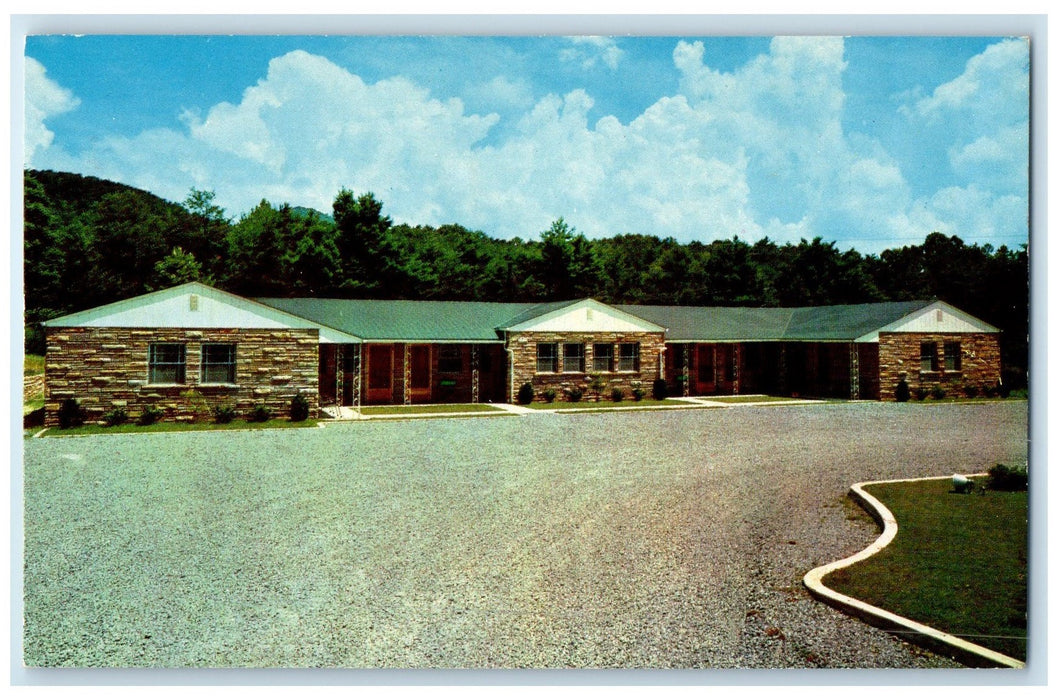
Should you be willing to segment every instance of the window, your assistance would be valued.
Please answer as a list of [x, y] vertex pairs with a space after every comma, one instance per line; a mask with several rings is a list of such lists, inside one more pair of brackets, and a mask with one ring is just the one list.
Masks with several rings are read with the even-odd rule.
[[937, 344], [934, 342], [924, 342], [920, 344], [921, 372], [933, 372], [938, 371], [937, 356]]
[[614, 349], [612, 344], [601, 344], [597, 343], [593, 345], [593, 372], [613, 372]]
[[236, 384], [236, 346], [232, 344], [203, 344], [201, 350], [201, 376], [200, 383], [205, 384]]
[[461, 373], [463, 369], [463, 357], [462, 348], [456, 345], [441, 345], [439, 351], [438, 372], [443, 373]]
[[585, 370], [585, 346], [581, 343], [567, 343], [563, 345], [563, 372], [576, 373], [583, 373]]
[[639, 371], [639, 343], [622, 343], [619, 347], [619, 354], [618, 371], [625, 372], [635, 372]]
[[957, 341], [950, 341], [944, 343], [944, 353], [945, 371], [954, 372], [961, 371], [961, 343]]
[[184, 344], [166, 343], [152, 343], [149, 347], [149, 355], [148, 368], [149, 372], [148, 383], [153, 384], [185, 384], [186, 370], [186, 348]]
[[539, 343], [537, 346], [537, 373], [556, 373], [558, 370], [557, 343]]

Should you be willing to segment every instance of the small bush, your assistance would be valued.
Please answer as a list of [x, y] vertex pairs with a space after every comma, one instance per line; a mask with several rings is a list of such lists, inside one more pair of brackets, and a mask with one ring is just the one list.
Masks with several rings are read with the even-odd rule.
[[660, 378], [653, 381], [653, 398], [659, 400], [667, 399], [668, 393], [667, 382], [662, 378]]
[[641, 386], [637, 385], [632, 387], [632, 395], [635, 401], [640, 401], [646, 396], [646, 392]]
[[975, 385], [967, 385], [963, 387], [963, 391], [966, 397], [972, 399], [977, 397], [979, 392], [979, 388]]
[[895, 392], [895, 397], [897, 402], [907, 402], [910, 398], [910, 389], [908, 383], [902, 379], [897, 385]]
[[916, 399], [920, 401], [924, 401], [929, 395], [929, 389], [925, 387], [919, 386], [921, 387], [916, 387], [915, 392]]
[[601, 393], [606, 389], [606, 382], [604, 378], [598, 375], [590, 376], [588, 387], [594, 396], [595, 401], [599, 402]]
[[231, 405], [220, 405], [213, 408], [213, 418], [215, 423], [222, 424], [226, 424], [230, 423], [235, 419], [236, 413], [235, 407]]
[[108, 412], [103, 415], [103, 419], [106, 426], [112, 427], [124, 424], [128, 419], [127, 411], [121, 407], [117, 407]]
[[997, 384], [995, 390], [998, 396], [1002, 398], [1009, 398], [1011, 391], [1009, 385], [1004, 384], [1000, 383], [1001, 384]]
[[1023, 467], [1011, 467], [1001, 464], [997, 464], [989, 470], [987, 489], [1001, 491], [1020, 491], [1027, 490], [1027, 478], [1028, 480], [1027, 468]]
[[624, 397], [624, 391], [619, 387], [614, 387], [611, 392], [611, 397], [614, 402], [619, 402], [623, 401]]
[[308, 399], [303, 396], [299, 390], [291, 399], [290, 410], [290, 419], [294, 422], [300, 422], [309, 419], [310, 407]]
[[945, 398], [946, 394], [945, 390], [942, 386], [938, 385], [932, 388], [930, 394], [933, 399], [940, 400]]
[[249, 419], [252, 422], [256, 422], [261, 423], [266, 422], [271, 419], [272, 415], [271, 409], [270, 409], [265, 405], [261, 404], [257, 404], [250, 410]]
[[574, 387], [574, 388], [567, 390], [567, 394], [569, 402], [579, 402], [583, 396], [584, 392], [582, 388], [578, 387]]
[[557, 396], [556, 390], [552, 387], [547, 387], [543, 392], [543, 396], [547, 403], [553, 403]]
[[981, 389], [985, 397], [990, 398], [994, 398], [996, 395], [996, 390], [995, 386], [986, 384]]
[[153, 424], [163, 417], [164, 413], [164, 410], [152, 405], [144, 408], [139, 417], [137, 423], [144, 426]]
[[76, 399], [70, 398], [63, 401], [58, 412], [59, 427], [64, 429], [83, 425], [85, 417], [85, 412]]
[[525, 405], [532, 402], [534, 395], [534, 391], [531, 383], [527, 382], [520, 387], [517, 396], [518, 403]]

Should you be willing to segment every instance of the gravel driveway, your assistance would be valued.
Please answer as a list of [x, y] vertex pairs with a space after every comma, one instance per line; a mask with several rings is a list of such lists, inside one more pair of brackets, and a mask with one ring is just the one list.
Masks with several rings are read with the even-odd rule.
[[956, 666], [812, 600], [800, 584], [805, 571], [860, 549], [876, 536], [876, 527], [844, 499], [852, 481], [971, 472], [1026, 459], [1026, 402], [943, 405], [858, 403], [622, 413], [343, 423], [312, 430], [124, 435], [28, 440], [25, 449], [25, 664], [32, 666], [166, 666], [514, 668], [625, 667], [689, 668], [934, 667]]

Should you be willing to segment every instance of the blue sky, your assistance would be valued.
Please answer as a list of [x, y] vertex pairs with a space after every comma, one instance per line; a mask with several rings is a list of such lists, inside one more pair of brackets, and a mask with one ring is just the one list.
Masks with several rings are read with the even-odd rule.
[[92, 36], [27, 36], [25, 55], [25, 162], [28, 167], [72, 171], [138, 186], [178, 202], [193, 188], [211, 190], [233, 220], [264, 199], [328, 210], [339, 188], [375, 192], [394, 221], [437, 225], [453, 221], [498, 237], [535, 237], [559, 216], [591, 238], [635, 231], [686, 241], [731, 238], [794, 241], [816, 237], [867, 253], [920, 242], [931, 230], [957, 235], [969, 242], [1017, 247], [1028, 241], [1028, 41], [1001, 37], [734, 37]]

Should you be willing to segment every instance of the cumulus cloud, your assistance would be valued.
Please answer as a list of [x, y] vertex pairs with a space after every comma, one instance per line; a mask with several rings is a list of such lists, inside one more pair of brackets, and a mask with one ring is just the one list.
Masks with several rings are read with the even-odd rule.
[[615, 39], [611, 37], [591, 36], [579, 36], [567, 38], [572, 46], [559, 50], [559, 56], [562, 61], [576, 63], [586, 69], [591, 69], [601, 62], [612, 71], [617, 69], [618, 65], [624, 54], [623, 50], [618, 47]]
[[36, 151], [46, 149], [53, 143], [54, 133], [45, 126], [45, 121], [50, 117], [73, 110], [80, 104], [80, 100], [69, 90], [64, 88], [47, 76], [44, 66], [32, 57], [25, 57], [25, 97], [24, 116], [25, 132], [24, 136], [25, 162], [32, 165]]
[[[781, 242], [821, 236], [868, 253], [937, 230], [967, 237], [1024, 226], [1025, 193], [970, 178], [985, 168], [1001, 173], [1018, 169], [1027, 132], [1016, 122], [1016, 111], [954, 141], [948, 159], [965, 181], [928, 196], [913, 196], [899, 164], [873, 139], [843, 131], [845, 58], [842, 38], [775, 38], [768, 51], [728, 73], [709, 67], [707, 42], [678, 42], [671, 56], [680, 78], [676, 93], [660, 98], [627, 124], [610, 115], [593, 120], [594, 98], [582, 88], [533, 100], [528, 84], [497, 76], [471, 102], [514, 115], [494, 134], [501, 117], [487, 109], [470, 112], [460, 99], [439, 99], [406, 78], [395, 77], [371, 83], [324, 58], [298, 50], [271, 60], [266, 74], [236, 101], [185, 114], [182, 129], [156, 130], [130, 138], [111, 137], [60, 166], [141, 186], [177, 201], [192, 187], [212, 190], [231, 215], [248, 211], [262, 198], [328, 210], [339, 188], [376, 192], [395, 221], [429, 224], [457, 222], [499, 237], [535, 236], [560, 215], [591, 237], [638, 231], [693, 241], [739, 236], [750, 241], [766, 236]], [[971, 61], [958, 89], [939, 90], [906, 106], [924, 119], [937, 110], [971, 109], [968, 93], [997, 95], [1007, 88], [993, 84], [1018, 64], [1009, 46], [998, 46]], [[606, 40], [582, 39], [570, 48], [606, 50]]]

